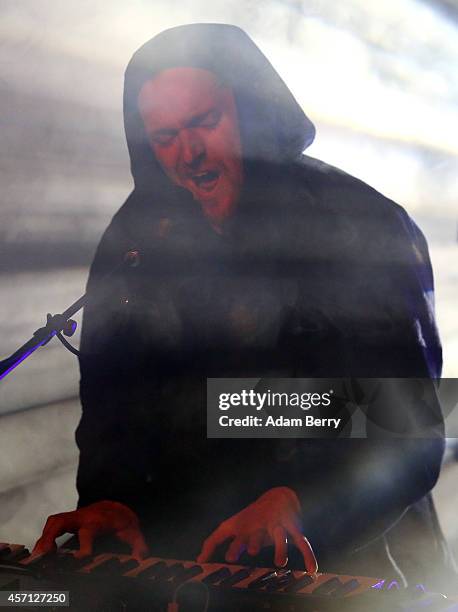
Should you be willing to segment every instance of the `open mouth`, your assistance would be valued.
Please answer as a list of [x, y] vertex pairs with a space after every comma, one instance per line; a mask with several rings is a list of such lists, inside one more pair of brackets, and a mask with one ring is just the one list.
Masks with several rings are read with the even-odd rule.
[[192, 180], [196, 186], [200, 189], [207, 191], [211, 191], [215, 186], [220, 175], [219, 171], [210, 170], [208, 171], [202, 172], [192, 176]]

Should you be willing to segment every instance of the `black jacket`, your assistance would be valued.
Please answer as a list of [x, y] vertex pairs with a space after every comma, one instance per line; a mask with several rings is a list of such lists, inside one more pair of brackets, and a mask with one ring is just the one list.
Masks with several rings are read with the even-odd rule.
[[[353, 398], [364, 404], [373, 400], [374, 388], [364, 378], [438, 378], [442, 357], [432, 309], [433, 282], [425, 239], [404, 210], [357, 179], [300, 153], [313, 137], [314, 129], [270, 64], [243, 32], [230, 26], [196, 25], [170, 29], [143, 46], [134, 56], [126, 72], [125, 121], [135, 189], [113, 219], [97, 249], [87, 288], [100, 296], [85, 308], [80, 360], [83, 415], [76, 436], [81, 455], [77, 482], [81, 506], [101, 499], [121, 500], [139, 514], [153, 550], [162, 556], [194, 558], [203, 540], [217, 525], [274, 486], [285, 485], [295, 488], [302, 502], [305, 532], [315, 549], [322, 568], [359, 573], [392, 574], [384, 536], [403, 515], [420, 515], [420, 530], [438, 551], [443, 542], [428, 494], [438, 478], [443, 450], [442, 423], [434, 398], [421, 410], [406, 409], [400, 392], [385, 410], [400, 414], [409, 427], [426, 417], [432, 436], [414, 440], [408, 435], [398, 440], [210, 440], [206, 438], [205, 387], [206, 377], [341, 377], [351, 381]], [[222, 236], [214, 232], [189, 194], [170, 184], [158, 168], [142, 130], [136, 102], [141, 83], [163, 67], [194, 65], [220, 74], [234, 88], [243, 144], [245, 185], [237, 210]], [[126, 252], [134, 247], [140, 251], [140, 266], [131, 269], [121, 265]], [[432, 558], [405, 568], [412, 579], [422, 577]], [[231, 56], [231, 72], [224, 70]]]

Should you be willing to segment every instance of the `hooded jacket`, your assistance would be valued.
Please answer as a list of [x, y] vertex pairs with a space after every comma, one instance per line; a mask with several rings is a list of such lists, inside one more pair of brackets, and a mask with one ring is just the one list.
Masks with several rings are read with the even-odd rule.
[[[388, 540], [397, 532], [396, 545], [404, 538], [402, 525], [416, 523], [429, 553], [423, 559], [404, 548], [403, 571], [408, 580], [424, 578], [431, 565], [431, 550], [435, 550], [436, 566], [444, 566], [443, 541], [429, 494], [437, 479], [443, 451], [442, 422], [434, 401], [425, 408], [436, 432], [428, 439], [374, 440], [235, 440], [206, 438], [205, 385], [207, 377], [326, 377], [349, 379], [353, 395], [362, 404], [370, 402], [375, 389], [363, 379], [423, 377], [428, 380], [440, 377], [441, 353], [432, 307], [433, 281], [425, 239], [403, 209], [357, 179], [302, 154], [314, 138], [314, 128], [270, 63], [244, 32], [237, 27], [217, 24], [193, 24], [164, 31], [137, 50], [126, 70], [124, 96], [125, 127], [135, 187], [106, 230], [95, 255], [88, 282], [88, 292], [101, 294], [85, 307], [80, 355], [82, 418], [76, 434], [80, 457], [77, 481], [80, 506], [103, 499], [121, 500], [137, 512], [154, 553], [167, 557], [195, 558], [203, 541], [221, 521], [235, 514], [273, 486], [291, 486], [303, 502], [304, 531], [316, 552], [322, 570], [395, 576]], [[244, 183], [238, 206], [223, 235], [216, 234], [189, 193], [171, 182], [161, 171], [146, 137], [136, 101], [142, 84], [163, 69], [186, 66], [208, 69], [232, 89], [236, 103], [243, 150]], [[411, 423], [418, 418], [395, 394], [389, 407]], [[132, 247], [140, 251], [140, 266], [127, 269], [121, 262]]]

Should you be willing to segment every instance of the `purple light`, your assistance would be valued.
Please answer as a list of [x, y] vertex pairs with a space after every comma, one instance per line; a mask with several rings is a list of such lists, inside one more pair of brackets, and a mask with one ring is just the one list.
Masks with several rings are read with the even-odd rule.
[[376, 589], [383, 589], [385, 584], [385, 580], [381, 580], [371, 587], [371, 588]]
[[387, 590], [395, 589], [399, 590], [400, 587], [399, 586], [398, 582], [395, 580], [394, 580], [388, 585]]

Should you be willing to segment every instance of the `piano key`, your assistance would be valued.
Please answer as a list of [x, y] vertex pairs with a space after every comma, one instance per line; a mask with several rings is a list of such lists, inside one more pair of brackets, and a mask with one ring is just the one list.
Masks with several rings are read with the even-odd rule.
[[292, 593], [296, 592], [305, 587], [313, 583], [313, 579], [309, 574], [305, 574], [299, 578], [295, 579], [289, 585], [285, 587], [284, 592]]
[[230, 570], [226, 567], [222, 567], [205, 577], [202, 581], [205, 584], [215, 584], [224, 579], [231, 576]]
[[107, 559], [93, 569], [92, 572], [99, 573], [103, 573], [115, 575], [122, 575], [132, 569], [136, 568], [139, 564], [135, 559], [129, 559], [125, 561], [116, 557], [111, 558]]
[[93, 562], [93, 557], [87, 556], [81, 559], [75, 557], [70, 553], [64, 553], [52, 551], [44, 554], [30, 556], [20, 561], [19, 564], [34, 571], [51, 573], [50, 572], [64, 573], [75, 572], [89, 565]]
[[11, 563], [15, 563], [29, 556], [30, 554], [28, 550], [25, 546], [21, 545], [9, 545], [9, 554], [5, 548], [0, 558], [1, 562]]
[[36, 569], [40, 568], [47, 564], [45, 562], [56, 557], [55, 551], [48, 551], [48, 552], [37, 554], [31, 554], [26, 557], [22, 558], [19, 562], [22, 566], [31, 568]]
[[346, 582], [341, 584], [341, 586], [336, 588], [331, 594], [334, 597], [339, 597], [351, 592], [356, 589], [360, 586], [360, 582], [356, 579], [351, 579]]
[[223, 580], [219, 584], [219, 586], [228, 588], [234, 585], [248, 577], [253, 573], [254, 569], [252, 568], [244, 568], [237, 571], [227, 578]]
[[183, 565], [183, 571], [180, 572], [173, 577], [172, 582], [175, 587], [185, 582], [202, 573], [203, 573], [203, 568], [198, 565], [194, 565], [191, 567], [185, 569]]
[[148, 579], [156, 581], [168, 580], [174, 577], [174, 575], [184, 568], [183, 563], [175, 563], [172, 565], [168, 566], [164, 563], [165, 564], [159, 567], [157, 566], [160, 564], [156, 564], [156, 571], [152, 572], [148, 574]]
[[251, 589], [262, 588], [267, 585], [270, 580], [277, 578], [278, 574], [277, 570], [272, 570], [263, 574], [248, 584], [247, 588]]
[[328, 595], [338, 588], [342, 586], [343, 583], [337, 577], [333, 577], [326, 581], [322, 583], [312, 591], [312, 595]]
[[184, 573], [189, 569], [181, 562], [177, 562], [179, 563], [175, 563], [171, 566], [168, 567], [171, 568], [175, 568], [175, 571], [174, 578], [177, 577], [182, 576], [180, 575]]
[[154, 570], [149, 573], [148, 578], [148, 579], [153, 580], [160, 579], [164, 577], [169, 572], [169, 568], [165, 562], [162, 566], [162, 563], [161, 565], [157, 564]]
[[182, 564], [180, 562], [179, 566], [175, 567], [173, 566], [168, 568], [168, 571], [165, 577], [165, 579], [174, 583], [179, 580], [182, 575], [186, 572], [186, 567]]
[[106, 574], [120, 574], [121, 562], [117, 557], [112, 557], [105, 560], [92, 569], [91, 574], [99, 574], [97, 573]]
[[129, 560], [122, 562], [121, 568], [122, 574], [124, 574], [129, 571], [138, 567], [139, 566], [139, 562], [135, 559], [129, 559]]
[[185, 567], [183, 563], [175, 563], [170, 566], [168, 566], [164, 572], [158, 577], [157, 578], [165, 580], [169, 580], [175, 578], [175, 577], [180, 575], [185, 569]]
[[67, 572], [71, 572], [76, 571], [83, 567], [91, 562], [91, 557], [89, 556], [81, 558], [76, 558], [73, 554], [69, 553], [59, 554], [57, 558], [57, 569], [61, 571]]
[[2, 560], [10, 554], [11, 554], [12, 551], [9, 545], [1, 545], [0, 552], [0, 561]]
[[163, 561], [159, 561], [149, 566], [148, 567], [137, 574], [137, 576], [139, 576], [143, 578], [149, 578], [155, 576], [156, 573], [166, 566], [166, 563]]
[[291, 571], [289, 571], [283, 575], [278, 576], [276, 580], [269, 582], [266, 588], [266, 591], [275, 591], [283, 588], [287, 586], [295, 580], [294, 576]]

